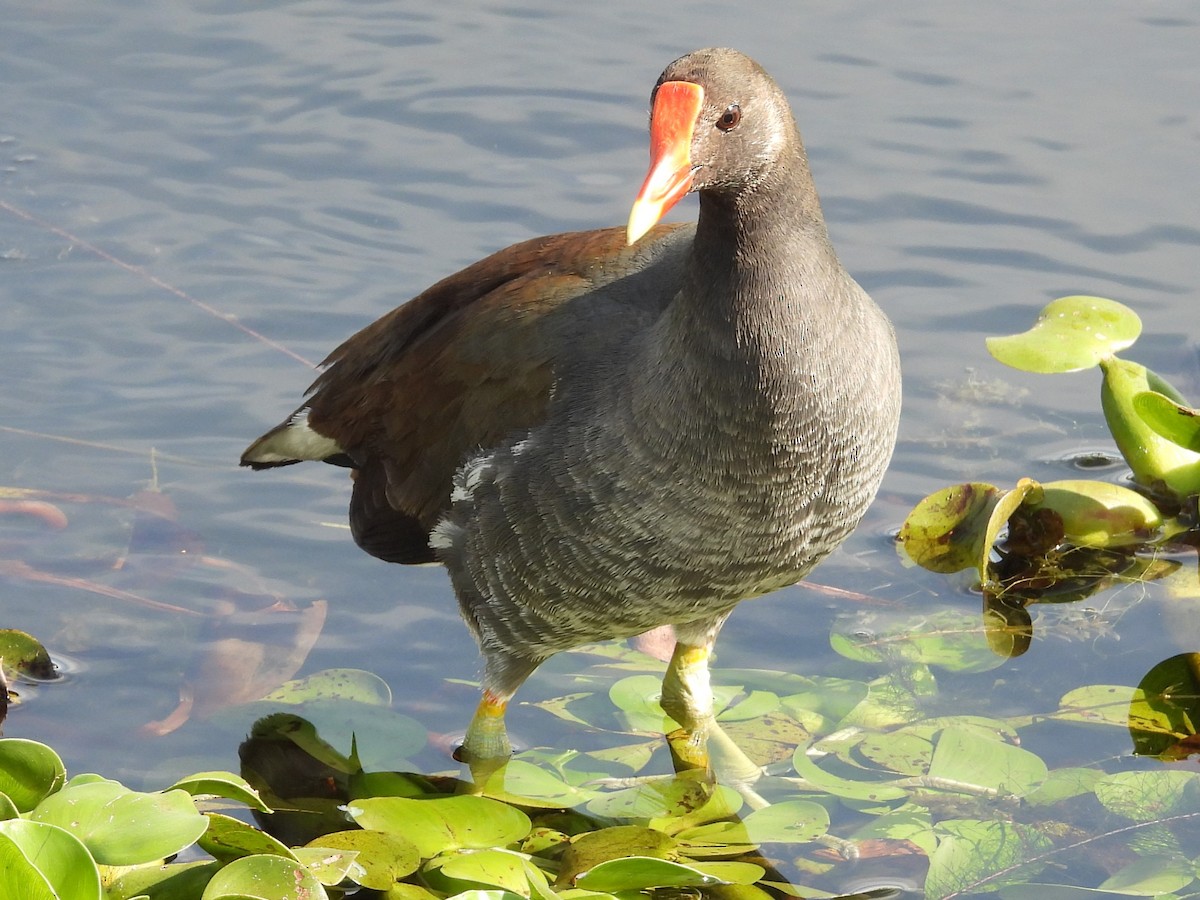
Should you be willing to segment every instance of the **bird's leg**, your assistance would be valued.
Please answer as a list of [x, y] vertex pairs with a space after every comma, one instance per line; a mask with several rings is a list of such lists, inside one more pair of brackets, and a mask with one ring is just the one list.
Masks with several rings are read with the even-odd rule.
[[487, 759], [506, 759], [511, 755], [512, 749], [507, 733], [504, 717], [510, 697], [499, 695], [489, 689], [485, 689], [479, 704], [466, 732], [460, 752], [461, 756], [468, 762]]
[[697, 629], [677, 628], [677, 644], [664, 676], [661, 704], [667, 714], [682, 726], [683, 736], [670, 740], [677, 768], [690, 769], [702, 768], [711, 771], [718, 781], [735, 788], [751, 801], [752, 786], [762, 776], [762, 768], [749, 759], [714, 719], [709, 663], [717, 632], [724, 620], [723, 616], [719, 622], [697, 634]]

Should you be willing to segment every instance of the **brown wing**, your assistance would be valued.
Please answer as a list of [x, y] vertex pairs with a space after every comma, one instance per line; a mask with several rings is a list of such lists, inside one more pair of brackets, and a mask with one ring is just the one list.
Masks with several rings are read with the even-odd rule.
[[[535, 426], [544, 419], [560, 357], [584, 352], [581, 331], [593, 325], [596, 302], [642, 304], [655, 314], [663, 302], [661, 284], [641, 293], [636, 284], [640, 272], [659, 257], [666, 238], [681, 226], [663, 226], [629, 249], [622, 229], [570, 233], [535, 239], [509, 247], [441, 281], [348, 339], [325, 359], [326, 370], [311, 386], [306, 425], [319, 435], [331, 440], [357, 470], [350, 514], [354, 538], [368, 553], [396, 563], [434, 561], [426, 539], [448, 505], [452, 476], [467, 455]], [[250, 447], [242, 462], [251, 465], [285, 464], [293, 459], [256, 460], [256, 447], [290, 426], [291, 419]], [[597, 299], [597, 288], [619, 282], [624, 286]], [[340, 453], [327, 453], [327, 461], [346, 463]]]

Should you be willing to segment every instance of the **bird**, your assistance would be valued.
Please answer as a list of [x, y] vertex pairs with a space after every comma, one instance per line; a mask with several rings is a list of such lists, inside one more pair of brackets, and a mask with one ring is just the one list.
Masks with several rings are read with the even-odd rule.
[[[697, 743], [715, 726], [709, 668], [717, 633], [738, 603], [798, 582], [853, 531], [877, 493], [894, 448], [900, 415], [901, 371], [894, 329], [888, 318], [843, 267], [833, 248], [798, 128], [781, 87], [758, 63], [734, 49], [710, 48], [688, 53], [667, 65], [651, 92], [650, 167], [625, 225], [521, 241], [443, 279], [334, 348], [299, 408], [247, 448], [240, 463], [259, 470], [313, 459], [353, 469], [349, 516], [353, 540], [373, 557], [401, 564], [442, 562], [483, 658], [481, 697], [460, 749], [466, 760], [503, 760], [511, 754], [504, 713], [520, 685], [550, 656], [570, 648], [672, 625], [676, 643], [663, 680], [661, 707]], [[663, 215], [689, 192], [700, 196], [695, 223], [662, 223]]]

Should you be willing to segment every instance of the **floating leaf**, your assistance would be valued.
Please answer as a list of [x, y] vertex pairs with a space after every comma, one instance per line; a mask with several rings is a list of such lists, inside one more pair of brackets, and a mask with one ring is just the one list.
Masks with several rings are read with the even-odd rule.
[[234, 801], [264, 813], [269, 813], [273, 810], [265, 804], [254, 789], [240, 776], [229, 772], [213, 771], [194, 774], [171, 785], [167, 790], [180, 789], [193, 796], [214, 796]]
[[1200, 411], [1157, 391], [1147, 391], [1136, 394], [1133, 399], [1134, 409], [1149, 426], [1162, 437], [1194, 453], [1200, 453]]
[[790, 844], [809, 843], [826, 834], [830, 823], [828, 810], [820, 804], [805, 799], [779, 802], [753, 812], [744, 818], [743, 824], [753, 842], [761, 844], [768, 843], [781, 843]]
[[55, 667], [47, 650], [37, 639], [23, 631], [12, 629], [0, 629], [0, 659], [6, 669], [31, 678], [42, 680], [53, 679], [56, 675]]
[[1040, 496], [1028, 499], [1021, 506], [1021, 512], [1051, 511], [1060, 517], [1064, 539], [1075, 546], [1099, 548], [1141, 543], [1149, 539], [1152, 531], [1162, 524], [1162, 516], [1157, 507], [1140, 493], [1112, 483], [1087, 480], [1065, 480], [1043, 484]]
[[830, 645], [841, 656], [861, 662], [894, 664], [900, 661], [930, 665], [957, 672], [983, 672], [1003, 665], [1004, 661], [991, 652], [978, 616], [951, 610], [942, 610], [935, 613], [897, 614], [875, 612], [839, 619], [830, 638]]
[[704, 873], [693, 867], [661, 859], [635, 856], [623, 859], [615, 859], [600, 864], [575, 878], [575, 884], [581, 888], [612, 893], [620, 891], [638, 891], [652, 888], [700, 886], [720, 884], [721, 879]]
[[99, 873], [93, 860], [80, 840], [64, 829], [56, 825], [21, 819], [0, 822], [0, 896], [25, 900], [99, 900], [101, 893]]
[[1200, 454], [1195, 453], [1164, 437], [1151, 427], [1134, 406], [1135, 398], [1146, 392], [1156, 392], [1182, 402], [1174, 388], [1157, 375], [1139, 364], [1114, 358], [1103, 363], [1104, 378], [1101, 391], [1101, 403], [1107, 423], [1119, 450], [1133, 471], [1135, 479], [1152, 490], [1164, 491], [1177, 500], [1200, 492]]
[[1111, 812], [1139, 822], [1151, 822], [1171, 815], [1183, 808], [1189, 795], [1194, 796], [1200, 785], [1200, 774], [1191, 772], [1168, 770], [1117, 772], [1098, 781], [1094, 788], [1097, 799]]
[[[853, 770], [846, 766], [841, 766], [827, 757], [822, 761], [828, 769], [824, 768], [808, 755], [808, 746], [797, 749], [793, 759], [793, 765], [798, 775], [814, 788], [827, 792], [838, 797], [862, 800], [883, 801], [903, 799], [909, 795], [909, 788], [901, 784], [888, 783], [896, 779], [882, 780], [865, 770]], [[861, 778], [853, 778], [849, 775], [861, 775]]]
[[19, 811], [26, 812], [32, 809], [47, 796], [60, 789], [65, 781], [65, 769], [61, 759], [51, 748], [37, 741], [18, 738], [1, 738], [0, 743], [0, 792], [8, 796]]
[[1140, 317], [1125, 305], [1109, 299], [1087, 296], [1069, 296], [1054, 300], [1043, 309], [1030, 330], [1020, 334], [1002, 337], [989, 337], [986, 342], [989, 352], [999, 361], [1014, 368], [1035, 373], [1064, 373], [1093, 367], [1102, 360], [1133, 344], [1141, 333]]
[[[634, 857], [662, 859], [677, 858], [679, 854], [679, 844], [675, 839], [657, 830], [637, 825], [624, 825], [605, 828], [580, 835], [566, 848], [561, 861], [560, 882], [570, 883], [577, 877], [610, 861]], [[601, 891], [609, 889], [590, 886]]]
[[1195, 866], [1184, 857], [1161, 855], [1153, 855], [1141, 858], [1119, 870], [1101, 884], [1099, 889], [1117, 891], [1142, 896], [1156, 896], [1180, 890], [1192, 883], [1196, 876]]
[[998, 739], [983, 736], [978, 730], [959, 727], [946, 727], [939, 736], [929, 770], [929, 779], [937, 779], [949, 785], [958, 784], [966, 788], [988, 790], [1019, 797], [1030, 793], [1046, 780], [1048, 773], [1047, 765], [1033, 753]]
[[217, 871], [204, 890], [201, 900], [328, 900], [328, 895], [314, 875], [305, 867], [294, 860], [276, 856], [251, 856], [235, 860]]
[[468, 851], [454, 850], [443, 853], [428, 862], [422, 869], [422, 877], [428, 886], [434, 890], [449, 895], [454, 895], [466, 890], [499, 888], [523, 897], [529, 895], [529, 881], [522, 858], [518, 855], [504, 850], [492, 848]]
[[291, 850], [277, 839], [263, 831], [232, 817], [216, 813], [207, 813], [208, 829], [197, 840], [198, 847], [223, 864], [243, 857], [257, 855], [278, 855], [295, 859]]
[[931, 571], [948, 574], [977, 566], [979, 558], [991, 548], [987, 527], [991, 514], [1003, 493], [996, 486], [983, 483], [967, 483], [948, 487], [929, 495], [919, 502], [909, 514], [899, 532], [898, 539], [912, 561]]
[[492, 799], [475, 796], [457, 796], [424, 800], [396, 797], [368, 798], [354, 801], [348, 811], [360, 827], [401, 835], [413, 843], [423, 858], [430, 858], [446, 850], [463, 848], [480, 849], [507, 845], [523, 838], [530, 830], [530, 819], [519, 810]]
[[1168, 759], [1183, 758], [1196, 751], [1195, 741], [1200, 725], [1200, 653], [1186, 653], [1173, 656], [1155, 665], [1143, 678], [1133, 696], [1128, 709], [1128, 724], [1134, 745], [1134, 752], [1140, 755], [1161, 756]]
[[59, 825], [81, 839], [98, 864], [106, 865], [136, 865], [161, 859], [176, 854], [196, 841], [208, 828], [208, 820], [197, 811], [192, 797], [181, 789], [159, 793], [144, 793], [133, 791], [114, 781], [90, 781], [77, 776], [61, 790], [42, 801], [29, 815], [34, 820]]
[[930, 856], [930, 866], [925, 885], [925, 897], [936, 900], [961, 893], [974, 893], [985, 889], [994, 890], [1004, 885], [1025, 882], [1046, 865], [1037, 858], [1052, 848], [1052, 841], [1035, 828], [1002, 821], [946, 820], [938, 824], [939, 844]]
[[373, 673], [358, 669], [345, 668], [324, 670], [306, 677], [286, 682], [262, 698], [267, 701], [293, 704], [306, 703], [315, 700], [350, 700], [374, 706], [390, 706], [392, 699], [390, 688], [381, 678]]
[[1063, 721], [1067, 721], [1126, 726], [1129, 707], [1134, 695], [1134, 689], [1125, 686], [1107, 685], [1087, 685], [1071, 691], [1060, 700], [1060, 709], [1053, 714], [1053, 718]]

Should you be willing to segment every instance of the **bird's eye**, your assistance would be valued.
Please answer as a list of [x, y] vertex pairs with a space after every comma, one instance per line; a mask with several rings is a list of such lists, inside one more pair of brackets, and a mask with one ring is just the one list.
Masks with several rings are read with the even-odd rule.
[[741, 112], [739, 104], [731, 104], [724, 112], [716, 122], [716, 127], [722, 131], [727, 132], [735, 128], [739, 124], [741, 117]]

